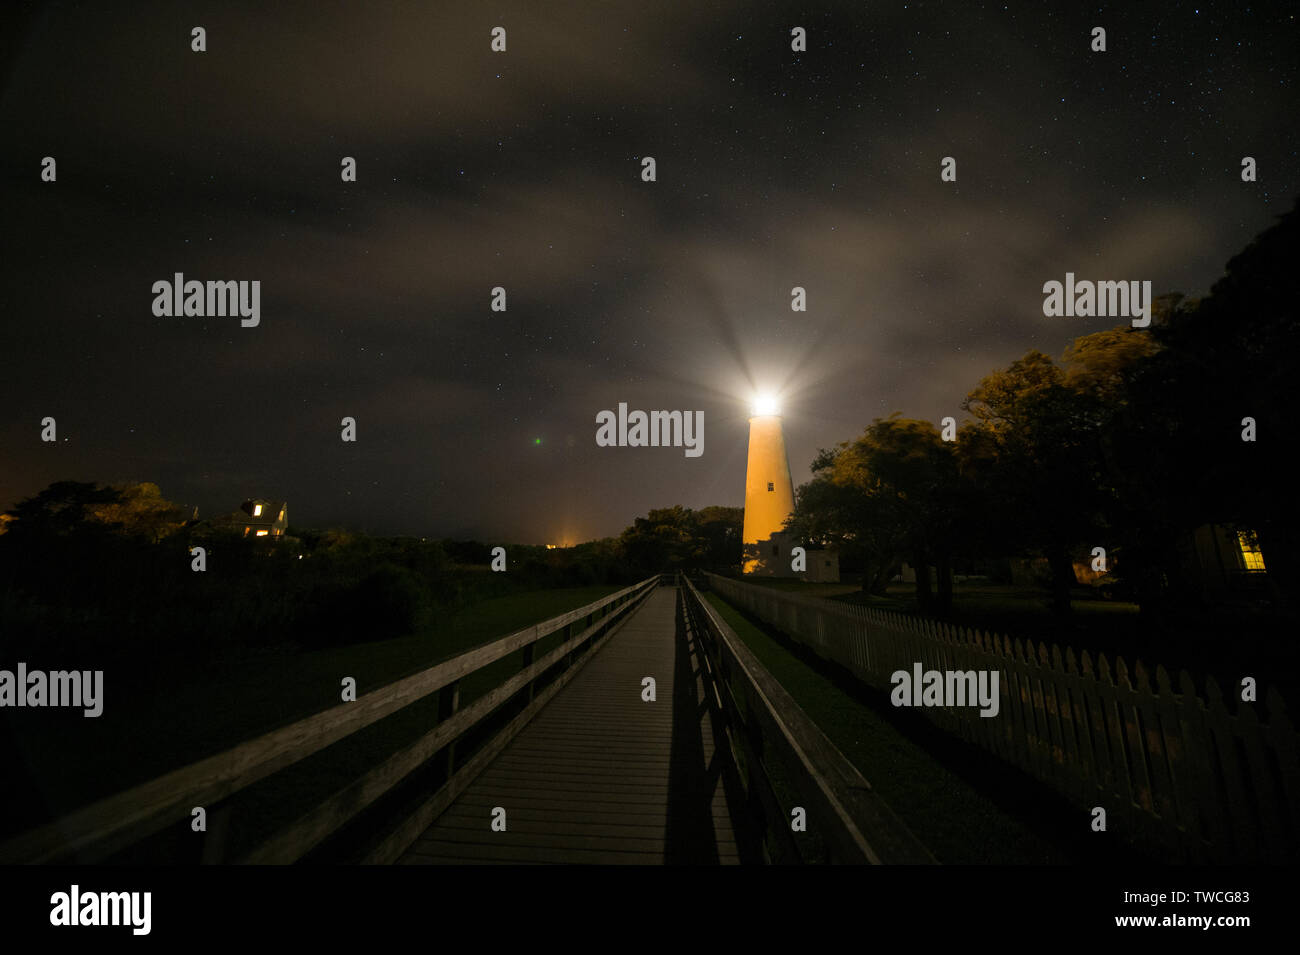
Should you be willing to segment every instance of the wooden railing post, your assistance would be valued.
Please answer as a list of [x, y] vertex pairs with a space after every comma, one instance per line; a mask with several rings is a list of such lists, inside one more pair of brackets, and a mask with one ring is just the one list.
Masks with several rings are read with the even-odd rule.
[[230, 831], [230, 821], [232, 813], [231, 801], [227, 800], [217, 807], [207, 818], [207, 829], [204, 835], [201, 858], [201, 865], [222, 865], [226, 860]]
[[[438, 713], [438, 723], [445, 722], [453, 716], [459, 708], [459, 679], [444, 686], [439, 692]], [[454, 763], [455, 741], [451, 740], [445, 747], [441, 759], [442, 767], [445, 772], [445, 778], [450, 779], [454, 773], [455, 761]]]
[[[523, 648], [523, 652], [522, 670], [526, 670], [534, 664], [536, 653], [536, 641]], [[531, 703], [534, 699], [536, 679], [529, 679], [527, 686], [526, 699], [527, 703]]]

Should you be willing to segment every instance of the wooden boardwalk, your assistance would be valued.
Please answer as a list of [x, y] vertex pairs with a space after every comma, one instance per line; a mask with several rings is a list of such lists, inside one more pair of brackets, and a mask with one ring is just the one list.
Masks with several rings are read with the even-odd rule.
[[[686, 628], [676, 587], [659, 587], [610, 640], [399, 859], [400, 864], [533, 863], [643, 864], [711, 864], [750, 861], [749, 840], [737, 838], [726, 794], [737, 798], [739, 786], [724, 737], [717, 741], [697, 648]], [[649, 675], [657, 680], [657, 701], [642, 701], [642, 679]], [[506, 831], [491, 830], [493, 808], [506, 810]]]

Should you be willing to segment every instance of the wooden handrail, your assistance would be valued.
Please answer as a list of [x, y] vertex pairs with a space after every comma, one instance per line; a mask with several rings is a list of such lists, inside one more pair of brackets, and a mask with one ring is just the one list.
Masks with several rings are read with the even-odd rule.
[[[354, 702], [343, 703], [82, 808], [59, 819], [0, 844], [0, 863], [44, 863], [80, 851], [99, 859], [151, 835], [171, 823], [188, 816], [194, 806], [211, 806], [269, 775], [291, 765], [510, 654], [591, 615], [611, 609], [620, 614], [658, 583], [659, 574], [587, 605], [487, 643], [361, 696]], [[392, 775], [392, 763], [400, 756], [411, 756], [411, 746], [362, 777], [368, 804], [402, 778]], [[498, 704], [509, 697], [499, 692], [505, 686], [523, 687], [560, 659], [555, 650], [523, 672], [489, 694]], [[292, 843], [303, 850], [345, 821], [333, 810], [330, 824], [294, 825], [320, 835], [316, 840], [299, 839]], [[458, 736], [492, 710], [476, 703], [453, 720]], [[612, 621], [608, 613], [560, 649], [572, 648]], [[414, 746], [443, 739], [436, 728]], [[283, 842], [270, 855], [284, 862]], [[348, 817], [361, 809], [355, 805]]]
[[[849, 863], [934, 864], [936, 860], [863, 777], [700, 594], [689, 578], [683, 578], [688, 609], [697, 633], [705, 642], [729, 722], [735, 727], [751, 767], [764, 761], [763, 743], [775, 743], [782, 750], [782, 765], [796, 775], [794, 783], [806, 805], [810, 825], [822, 834], [832, 861]], [[798, 843], [790, 838], [790, 805], [763, 822], [783, 844]], [[768, 777], [750, 772], [751, 781], [766, 790], [761, 801], [775, 805], [777, 801]], [[741, 707], [735, 695], [738, 689], [749, 707]], [[776, 735], [763, 733], [761, 724], [777, 729]]]

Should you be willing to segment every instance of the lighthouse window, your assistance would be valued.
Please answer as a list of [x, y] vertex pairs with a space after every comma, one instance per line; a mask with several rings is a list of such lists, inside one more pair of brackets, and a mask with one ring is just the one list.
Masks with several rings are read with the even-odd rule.
[[770, 493], [774, 491], [774, 482], [767, 482], [767, 489]]

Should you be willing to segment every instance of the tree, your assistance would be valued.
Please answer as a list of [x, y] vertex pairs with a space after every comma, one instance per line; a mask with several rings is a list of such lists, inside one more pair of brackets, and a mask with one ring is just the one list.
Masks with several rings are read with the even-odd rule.
[[785, 528], [812, 543], [837, 548], [844, 564], [862, 565], [861, 589], [867, 593], [882, 594], [890, 577], [897, 571], [903, 541], [898, 529], [887, 522], [881, 502], [867, 492], [860, 451], [847, 442], [842, 442], [834, 449], [822, 449], [812, 464], [813, 480], [797, 489], [795, 510]]
[[967, 397], [962, 406], [976, 418], [961, 437], [970, 450], [965, 456], [965, 472], [977, 482], [989, 516], [998, 526], [985, 527], [986, 536], [1000, 537], [1009, 553], [1026, 546], [1040, 551], [1049, 561], [1052, 610], [1060, 614], [1070, 613], [1070, 591], [1074, 583], [1073, 552], [1078, 546], [1096, 540], [1101, 532], [1104, 499], [1100, 437], [1108, 413], [1103, 395], [1070, 387], [1066, 373], [1044, 354], [1033, 349], [1009, 367], [986, 376]]
[[715, 570], [724, 571], [735, 568], [742, 561], [743, 507], [707, 506], [695, 512], [696, 535], [703, 545], [704, 551], [703, 559], [705, 564]]
[[[1176, 569], [1177, 536], [1205, 523], [1221, 523], [1258, 536], [1275, 602], [1286, 614], [1300, 613], [1300, 514], [1294, 504], [1291, 439], [1298, 406], [1290, 382], [1292, 357], [1300, 350], [1300, 308], [1292, 284], [1296, 261], [1300, 261], [1300, 202], [1226, 264], [1226, 273], [1200, 302], [1179, 304], [1151, 330], [1161, 349], [1137, 363], [1129, 382], [1129, 406], [1116, 433], [1116, 472], [1128, 475], [1125, 493], [1129, 521], [1147, 528], [1151, 579], [1145, 582], [1148, 594], [1164, 593], [1171, 605], [1194, 597]], [[1247, 417], [1254, 421], [1256, 441], [1241, 440]]]
[[152, 563], [162, 558], [154, 545], [178, 526], [183, 517], [180, 511], [162, 498], [156, 485], [142, 484], [108, 487], [93, 483], [60, 480], [10, 510], [7, 533], [0, 538], [0, 578], [37, 601], [63, 607], [115, 602], [136, 611], [130, 600], [150, 584]]
[[678, 505], [668, 508], [652, 509], [646, 517], [640, 517], [619, 536], [618, 543], [623, 559], [635, 574], [642, 577], [653, 573], [709, 567], [719, 570], [733, 569], [740, 564], [743, 508], [712, 506], [697, 511]]
[[1161, 616], [1180, 606], [1191, 607], [1202, 595], [1179, 571], [1179, 548], [1184, 535], [1207, 520], [1203, 451], [1197, 434], [1204, 419], [1204, 403], [1213, 399], [1199, 386], [1190, 390], [1184, 356], [1165, 348], [1164, 329], [1182, 321], [1197, 305], [1178, 296], [1166, 296], [1149, 330], [1113, 330], [1116, 349], [1110, 360], [1096, 360], [1111, 367], [1101, 376], [1085, 373], [1075, 378], [1078, 387], [1091, 387], [1106, 403], [1110, 413], [1100, 437], [1106, 499], [1104, 503], [1116, 576], [1124, 583], [1146, 614]]
[[117, 493], [116, 499], [91, 506], [90, 512], [94, 519], [122, 533], [141, 537], [154, 544], [183, 526], [186, 519], [186, 510], [164, 498], [157, 484], [143, 482], [118, 485], [113, 488]]
[[[1300, 347], [1300, 308], [1294, 288], [1294, 272], [1300, 257], [1300, 199], [1294, 207], [1227, 264], [1226, 272], [1185, 328], [1185, 338], [1201, 341], [1214, 339], [1215, 385], [1220, 388], [1217, 421], [1225, 430], [1212, 433], [1218, 475], [1224, 492], [1224, 511], [1240, 528], [1256, 531], [1273, 591], [1281, 608], [1293, 616], [1300, 612], [1300, 512], [1295, 503], [1293, 437], [1298, 411], [1291, 366]], [[1245, 417], [1256, 421], [1257, 438], [1253, 443], [1240, 440]], [[1171, 347], [1179, 347], [1183, 336], [1171, 328]], [[1229, 439], [1221, 446], [1220, 434]]]
[[[1131, 378], [1138, 364], [1161, 351], [1161, 344], [1149, 331], [1128, 326], [1118, 326], [1112, 329], [1080, 337], [1065, 349], [1062, 361], [1065, 386], [1098, 399], [1096, 406], [1108, 413], [1128, 403]], [[1163, 324], [1173, 312], [1179, 308], [1183, 296], [1167, 296], [1155, 308], [1157, 322]]]
[[646, 517], [636, 518], [632, 526], [624, 531], [620, 539], [625, 554], [629, 562], [642, 576], [646, 575], [697, 566], [706, 549], [697, 537], [694, 516], [690, 509], [676, 505], [670, 508], [652, 509]]
[[[863, 589], [878, 590], [904, 555], [916, 565], [918, 608], [945, 616], [951, 609], [951, 563], [960, 521], [960, 480], [955, 455], [931, 422], [899, 417], [897, 413], [874, 421], [856, 441], [839, 445], [834, 452], [822, 452], [813, 465], [814, 481], [800, 488], [794, 519], [786, 526], [808, 538], [837, 545], [866, 559]], [[937, 601], [931, 592], [929, 566], [935, 564], [940, 578]]]
[[86, 527], [96, 516], [97, 511], [121, 505], [123, 500], [120, 490], [93, 483], [70, 481], [61, 481], [54, 483], [34, 496], [23, 500], [8, 512], [12, 519], [10, 523], [11, 532], [20, 537], [30, 538], [36, 535], [66, 536]]

